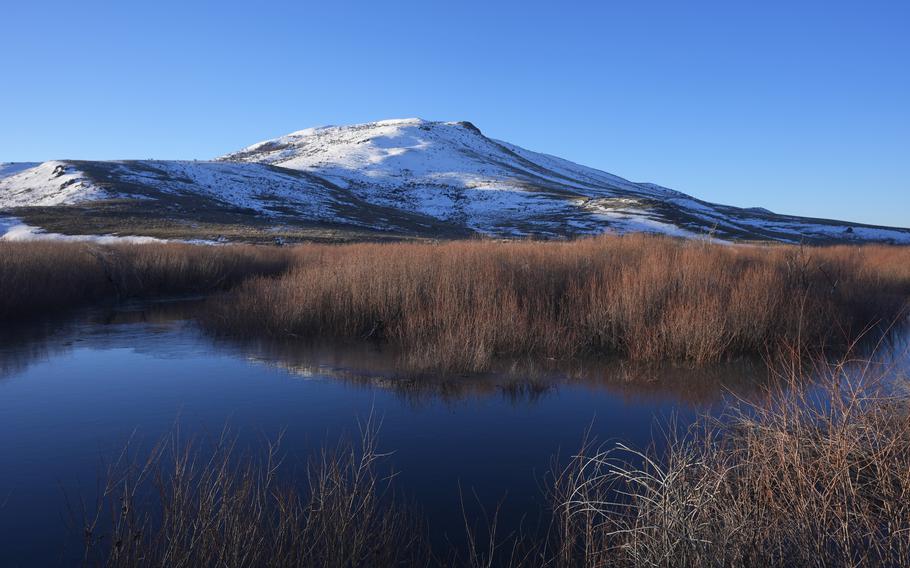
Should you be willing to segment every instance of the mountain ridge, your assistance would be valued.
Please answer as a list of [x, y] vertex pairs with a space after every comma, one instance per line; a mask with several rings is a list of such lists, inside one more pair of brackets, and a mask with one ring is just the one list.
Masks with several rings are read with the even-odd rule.
[[98, 217], [115, 214], [137, 218], [155, 206], [172, 217], [159, 213], [160, 222], [192, 225], [194, 220], [224, 218], [228, 224], [248, 224], [269, 232], [268, 227], [294, 226], [412, 237], [457, 238], [476, 234], [508, 238], [567, 238], [603, 233], [651, 232], [681, 237], [706, 237], [735, 241], [910, 243], [910, 229], [775, 214], [761, 207], [741, 208], [711, 203], [656, 184], [633, 182], [612, 174], [485, 136], [480, 129], [468, 121], [446, 122], [413, 118], [386, 120], [353, 125], [309, 128], [259, 142], [209, 161], [128, 160], [120, 161], [57, 160], [22, 166], [0, 164], [0, 210], [50, 223], [59, 229], [68, 208], [74, 214], [90, 210]]

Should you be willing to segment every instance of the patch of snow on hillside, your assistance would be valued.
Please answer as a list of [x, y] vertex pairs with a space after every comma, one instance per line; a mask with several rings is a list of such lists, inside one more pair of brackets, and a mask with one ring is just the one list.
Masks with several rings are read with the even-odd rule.
[[806, 239], [831, 239], [849, 242], [877, 242], [899, 244], [910, 244], [910, 229], [862, 226], [840, 221], [816, 221], [762, 212], [755, 216], [749, 216], [748, 213], [755, 213], [755, 208], [741, 210], [746, 214], [729, 218], [728, 224], [773, 233], [777, 240], [796, 243]]
[[868, 241], [885, 242], [899, 244], [910, 244], [910, 231], [903, 231], [894, 229], [843, 225], [835, 225], [793, 222], [765, 222], [764, 227], [771, 230], [792, 234], [797, 241], [801, 237], [830, 238], [849, 241]]
[[317, 219], [332, 220], [337, 216], [331, 206], [335, 200], [323, 187], [294, 172], [283, 173], [277, 169], [258, 164], [219, 162], [165, 161], [123, 162], [116, 172], [122, 180], [153, 187], [165, 193], [202, 194], [237, 207], [249, 209], [270, 216], [277, 215], [270, 207], [274, 205], [291, 205], [300, 213]]
[[57, 233], [48, 233], [39, 228], [22, 223], [19, 219], [12, 217], [0, 217], [0, 241], [22, 242], [29, 241], [54, 241], [77, 242], [91, 242], [99, 244], [137, 244], [162, 243], [167, 241], [151, 237], [137, 236], [97, 235], [65, 235]]
[[609, 230], [615, 231], [619, 233], [628, 233], [639, 232], [660, 234], [675, 237], [692, 238], [705, 236], [665, 222], [643, 215], [638, 215], [626, 212], [615, 212], [599, 214], [598, 217], [609, 222]]
[[566, 177], [595, 187], [607, 187], [613, 189], [642, 193], [642, 184], [637, 184], [615, 175], [599, 170], [581, 165], [552, 155], [531, 151], [504, 141], [496, 140], [496, 142], [517, 155], [558, 175], [549, 177], [555, 181], [566, 183]]
[[636, 207], [638, 200], [625, 198], [609, 199], [593, 200], [584, 204], [584, 208], [590, 211], [593, 218], [607, 222], [606, 232], [624, 233], [637, 232], [654, 233], [677, 237], [693, 238], [704, 236], [700, 234], [657, 218], [650, 212]]
[[108, 198], [110, 195], [91, 181], [84, 173], [68, 163], [59, 161], [49, 161], [0, 180], [0, 209], [24, 206], [46, 206], [69, 205], [85, 201]]

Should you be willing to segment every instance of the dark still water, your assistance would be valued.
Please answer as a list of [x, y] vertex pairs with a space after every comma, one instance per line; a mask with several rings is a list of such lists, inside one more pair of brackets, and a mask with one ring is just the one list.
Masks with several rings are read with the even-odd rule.
[[314, 450], [358, 434], [358, 423], [372, 414], [381, 420], [380, 447], [392, 453], [388, 464], [399, 472], [397, 489], [427, 516], [433, 540], [463, 542], [463, 522], [459, 486], [467, 497], [469, 511], [477, 500], [490, 510], [502, 501], [502, 521], [506, 526], [538, 520], [544, 500], [541, 487], [557, 452], [565, 457], [578, 448], [587, 428], [601, 441], [617, 440], [645, 447], [659, 427], [686, 427], [698, 412], [718, 409], [727, 396], [756, 397], [768, 373], [759, 365], [743, 363], [697, 372], [684, 369], [642, 370], [618, 363], [559, 370], [542, 370], [516, 364], [506, 372], [480, 377], [396, 378], [395, 358], [370, 345], [324, 348], [271, 344], [247, 345], [217, 341], [203, 334], [186, 317], [193, 303], [165, 303], [81, 314], [72, 320], [13, 330], [2, 336], [0, 360], [0, 566], [68, 565], [80, 559], [80, 533], [70, 527], [67, 501], [77, 510], [82, 499], [91, 507], [103, 468], [132, 437], [138, 446], [152, 444], [179, 424], [182, 437], [217, 435], [226, 424], [250, 448], [284, 431], [282, 448], [290, 461], [304, 464]]

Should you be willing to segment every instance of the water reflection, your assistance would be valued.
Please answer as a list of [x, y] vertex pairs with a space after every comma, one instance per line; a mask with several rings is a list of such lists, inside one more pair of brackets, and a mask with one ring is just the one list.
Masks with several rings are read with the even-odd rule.
[[34, 362], [45, 360], [70, 349], [72, 340], [66, 340], [68, 328], [73, 325], [63, 322], [56, 323], [44, 321], [35, 323], [17, 325], [14, 327], [0, 328], [0, 381], [9, 376], [23, 372], [28, 366]]
[[252, 363], [282, 370], [302, 380], [337, 380], [353, 386], [387, 391], [416, 407], [435, 400], [453, 404], [468, 399], [496, 397], [514, 404], [533, 404], [567, 386], [597, 391], [627, 402], [635, 400], [670, 401], [697, 407], [705, 407], [719, 402], [727, 395], [750, 399], [763, 393], [772, 377], [762, 360], [745, 359], [704, 367], [681, 364], [652, 365], [631, 363], [622, 359], [566, 361], [524, 359], [497, 362], [489, 372], [463, 375], [415, 373], [401, 366], [402, 355], [389, 346], [367, 342], [344, 342], [322, 343], [272, 340], [238, 341], [208, 337], [196, 328], [191, 320], [197, 302], [161, 303], [84, 313], [80, 320], [41, 325], [0, 351], [0, 366], [7, 374], [21, 371], [31, 362], [58, 356], [75, 345], [87, 344], [100, 350], [128, 344], [138, 353], [149, 353], [159, 357], [179, 357], [200, 346], [175, 342], [175, 335], [191, 335], [208, 349]]
[[[287, 453], [301, 463], [320, 445], [357, 432], [357, 420], [374, 412], [383, 419], [382, 449], [391, 451], [401, 490], [427, 514], [440, 538], [462, 534], [463, 524], [459, 487], [492, 509], [506, 496], [501, 526], [514, 526], [541, 508], [541, 477], [550, 468], [554, 454], [567, 454], [579, 446], [586, 429], [601, 440], [621, 440], [639, 448], [648, 445], [670, 421], [685, 429], [700, 412], [722, 409], [727, 398], [758, 399], [775, 378], [760, 361], [742, 360], [705, 368], [633, 365], [622, 361], [502, 361], [489, 373], [467, 376], [415, 375], [400, 368], [395, 350], [369, 343], [236, 342], [207, 336], [191, 322], [200, 301], [150, 303], [84, 311], [63, 320], [47, 320], [0, 331], [0, 454], [11, 467], [0, 468], [0, 500], [8, 499], [0, 514], [0, 548], [11, 565], [55, 565], [47, 542], [61, 542], [62, 484], [73, 494], [96, 485], [99, 466], [136, 433], [151, 444], [172, 429], [178, 415], [186, 434], [219, 432], [227, 423], [252, 447], [283, 431]], [[881, 363], [905, 370], [907, 336], [897, 333], [888, 338], [888, 350]]]
[[[513, 404], [534, 404], [568, 386], [600, 392], [627, 402], [637, 400], [670, 401], [700, 408], [713, 406], [730, 396], [751, 401], [766, 394], [769, 386], [782, 379], [787, 370], [770, 369], [763, 360], [745, 358], [704, 367], [682, 364], [640, 365], [619, 359], [562, 361], [531, 359], [500, 361], [488, 372], [468, 375], [444, 375], [412, 372], [401, 366], [402, 356], [391, 347], [373, 342], [329, 342], [264, 340], [240, 341], [205, 336], [192, 322], [196, 311], [202, 306], [202, 298], [138, 303], [80, 311], [65, 318], [43, 320], [0, 328], [0, 379], [22, 373], [29, 365], [62, 355], [77, 346], [105, 349], [128, 345], [138, 353], [148, 353], [160, 358], [186, 356], [202, 349], [241, 358], [248, 362], [282, 370], [302, 380], [335, 380], [367, 389], [387, 391], [416, 407], [435, 400], [453, 404], [466, 399], [497, 397]], [[871, 373], [906, 379], [910, 349], [910, 325], [889, 327], [884, 333], [868, 334], [854, 361], [847, 365], [848, 374]], [[874, 364], [869, 364], [870, 353], [874, 353]]]
[[[193, 327], [188, 319], [200, 305], [200, 299], [184, 299], [153, 302], [137, 302], [103, 308], [94, 308], [75, 311], [64, 316], [39, 318], [0, 326], [0, 380], [24, 372], [30, 365], [61, 356], [80, 346], [90, 346], [101, 349], [110, 348], [117, 345], [130, 344], [139, 352], [155, 352], [165, 356], [180, 346], [171, 340], [175, 331]], [[164, 339], [168, 346], [155, 339]]]
[[244, 353], [251, 362], [280, 368], [304, 380], [331, 378], [372, 389], [388, 390], [417, 406], [431, 398], [455, 403], [466, 398], [500, 397], [516, 404], [534, 403], [568, 385], [601, 391], [622, 399], [664, 399], [695, 406], [715, 404], [729, 393], [747, 399], [762, 392], [770, 377], [766, 366], [759, 360], [740, 360], [712, 366], [708, 368], [683, 365], [640, 365], [618, 359], [595, 361], [542, 361], [536, 360], [500, 361], [489, 372], [465, 375], [440, 375], [429, 373], [414, 373], [401, 369], [398, 363], [402, 358], [395, 351], [385, 346], [366, 344], [339, 344], [321, 345], [304, 342], [258, 342], [232, 343], [220, 341], [222, 347]]

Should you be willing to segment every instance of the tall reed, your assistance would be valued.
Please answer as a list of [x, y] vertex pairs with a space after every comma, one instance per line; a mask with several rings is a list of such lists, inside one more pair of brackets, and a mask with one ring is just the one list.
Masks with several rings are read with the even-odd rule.
[[727, 246], [643, 236], [593, 238], [574, 242], [455, 242], [439, 244], [363, 244], [339, 246], [308, 245], [295, 248], [293, 269], [278, 278], [255, 278], [210, 303], [205, 325], [218, 333], [246, 336], [378, 338], [402, 347], [412, 368], [451, 371], [487, 370], [495, 357], [528, 355], [558, 358], [617, 353], [638, 360], [683, 360], [705, 363], [740, 354], [764, 354], [786, 345], [816, 346], [845, 343], [875, 321], [892, 319], [905, 307], [910, 290], [910, 249], [875, 247], [804, 248], [792, 246]]
[[557, 478], [554, 488], [556, 544], [550, 565], [563, 566], [905, 566], [910, 555], [910, 403], [906, 392], [894, 391], [871, 365], [821, 365], [822, 387], [812, 385], [798, 371], [760, 403], [738, 402], [720, 420], [707, 420], [684, 437], [672, 440], [666, 454], [658, 455], [621, 446], [585, 448]]
[[0, 322], [18, 319], [106, 300], [194, 293], [207, 293], [229, 287], [251, 275], [277, 274], [287, 268], [290, 256], [285, 249], [247, 246], [214, 247], [179, 244], [155, 244], [103, 246], [85, 243], [35, 242], [0, 242]]
[[128, 447], [109, 470], [95, 509], [75, 512], [79, 530], [84, 536], [84, 564], [115, 567], [238, 567], [251, 566], [291, 567], [426, 566], [431, 558], [421, 526], [414, 516], [397, 503], [390, 490], [391, 478], [382, 464], [385, 455], [378, 451], [375, 423], [367, 422], [358, 444], [343, 443], [333, 450], [324, 450], [310, 463], [305, 473], [306, 484], [281, 483], [281, 473], [286, 470], [278, 441], [269, 444], [262, 454], [238, 452], [235, 439], [225, 434], [208, 446], [182, 442], [176, 434], [161, 441], [144, 460], [131, 459]]

